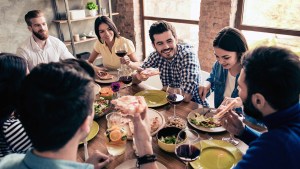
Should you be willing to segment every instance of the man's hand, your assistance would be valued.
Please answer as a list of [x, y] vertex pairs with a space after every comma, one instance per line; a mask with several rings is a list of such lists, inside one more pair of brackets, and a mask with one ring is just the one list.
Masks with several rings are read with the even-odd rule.
[[229, 110], [226, 114], [219, 119], [221, 123], [221, 124], [226, 130], [232, 134], [237, 135], [235, 136], [239, 136], [243, 133], [245, 126], [245, 124], [243, 122], [243, 117], [239, 116], [238, 114], [231, 110]]
[[109, 156], [100, 152], [97, 150], [87, 159], [86, 163], [89, 163], [94, 165], [94, 169], [101, 169], [105, 166], [111, 161]]

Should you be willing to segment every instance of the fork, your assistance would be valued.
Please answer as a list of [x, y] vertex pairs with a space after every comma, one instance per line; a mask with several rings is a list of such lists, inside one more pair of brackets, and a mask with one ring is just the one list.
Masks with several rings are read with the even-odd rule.
[[208, 108], [210, 107], [206, 106], [203, 105], [202, 112], [201, 114], [205, 117], [206, 117], [206, 113], [207, 115], [210, 111], [210, 109], [207, 109], [209, 110], [205, 112], [205, 110], [203, 109]]

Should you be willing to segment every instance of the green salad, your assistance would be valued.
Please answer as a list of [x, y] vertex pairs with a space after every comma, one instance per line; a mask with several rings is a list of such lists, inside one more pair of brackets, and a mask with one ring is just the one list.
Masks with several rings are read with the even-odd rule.
[[166, 136], [166, 137], [161, 136], [160, 141], [164, 142], [162, 143], [171, 144], [175, 144], [176, 142], [176, 136], [174, 135], [170, 136]]

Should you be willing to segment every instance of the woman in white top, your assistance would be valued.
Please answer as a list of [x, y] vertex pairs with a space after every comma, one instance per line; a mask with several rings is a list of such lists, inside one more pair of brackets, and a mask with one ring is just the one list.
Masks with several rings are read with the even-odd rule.
[[[102, 59], [103, 66], [109, 69], [113, 69], [115, 70], [121, 67], [121, 62], [129, 64], [130, 60], [132, 62], [137, 62], [138, 60], [135, 54], [135, 48], [132, 41], [121, 36], [119, 34], [118, 30], [115, 25], [109, 17], [105, 16], [100, 16], [102, 17], [98, 17], [95, 21], [94, 27], [98, 40], [94, 45], [93, 51], [92, 52], [88, 60], [88, 62], [93, 63], [96, 58], [97, 58], [99, 54], [101, 55]], [[115, 50], [116, 46], [125, 43], [127, 47], [127, 55], [130, 59], [121, 59], [115, 54]]]
[[16, 106], [17, 100], [18, 90], [23, 79], [29, 71], [27, 68], [27, 63], [24, 59], [13, 54], [7, 53], [0, 53], [0, 95], [1, 99], [0, 106], [0, 158], [5, 156], [11, 153], [25, 153], [28, 149], [32, 147], [31, 142], [18, 118], [16, 117], [14, 113]]

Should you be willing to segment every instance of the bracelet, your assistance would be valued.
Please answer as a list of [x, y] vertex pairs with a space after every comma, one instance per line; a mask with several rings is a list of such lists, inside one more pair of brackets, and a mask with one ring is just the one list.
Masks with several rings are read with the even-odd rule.
[[137, 159], [136, 166], [137, 168], [141, 168], [139, 167], [144, 164], [153, 162], [157, 161], [157, 158], [155, 154], [147, 154], [141, 157], [138, 157]]

